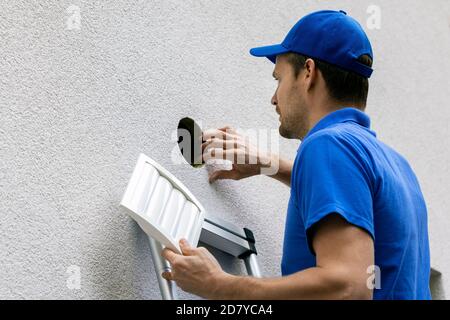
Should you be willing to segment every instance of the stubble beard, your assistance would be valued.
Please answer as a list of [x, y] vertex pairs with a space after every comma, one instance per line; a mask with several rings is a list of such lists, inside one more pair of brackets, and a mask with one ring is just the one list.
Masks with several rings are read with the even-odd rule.
[[294, 116], [296, 117], [291, 117], [287, 119], [281, 119], [283, 120], [279, 128], [279, 132], [282, 137], [289, 139], [298, 139], [303, 140], [307, 134], [309, 130], [308, 119], [308, 114], [306, 109], [299, 106], [296, 108], [301, 108], [299, 113]]

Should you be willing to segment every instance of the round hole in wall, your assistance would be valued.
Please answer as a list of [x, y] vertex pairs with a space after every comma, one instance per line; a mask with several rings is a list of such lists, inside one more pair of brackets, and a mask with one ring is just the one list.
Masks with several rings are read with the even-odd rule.
[[184, 158], [192, 167], [197, 168], [202, 167], [204, 163], [202, 157], [202, 151], [201, 147], [202, 143], [202, 131], [199, 125], [192, 119], [187, 116], [179, 121], [177, 133], [178, 135], [178, 144], [180, 151]]

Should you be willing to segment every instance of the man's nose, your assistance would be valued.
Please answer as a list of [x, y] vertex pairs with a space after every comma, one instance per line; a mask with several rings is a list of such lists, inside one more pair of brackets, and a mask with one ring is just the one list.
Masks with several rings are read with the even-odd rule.
[[276, 91], [271, 100], [271, 104], [275, 106], [277, 106], [277, 102]]

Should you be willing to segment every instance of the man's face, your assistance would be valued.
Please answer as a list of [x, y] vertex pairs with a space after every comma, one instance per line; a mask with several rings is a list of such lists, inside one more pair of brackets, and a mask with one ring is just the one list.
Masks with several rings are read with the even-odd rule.
[[302, 82], [302, 70], [296, 78], [295, 73], [292, 65], [288, 62], [286, 57], [282, 56], [277, 56], [275, 68], [273, 75], [279, 84], [272, 98], [271, 103], [276, 106], [276, 111], [280, 116], [280, 123], [279, 132], [281, 136], [290, 139], [303, 139], [309, 130], [308, 123], [308, 114], [309, 114], [304, 97], [304, 86]]

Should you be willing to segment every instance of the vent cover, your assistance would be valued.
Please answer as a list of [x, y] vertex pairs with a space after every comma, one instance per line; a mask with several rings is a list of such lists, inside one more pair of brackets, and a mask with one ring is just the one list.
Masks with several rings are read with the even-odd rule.
[[187, 239], [193, 248], [197, 246], [201, 231], [205, 215], [205, 211], [199, 202], [183, 184], [169, 172], [153, 160], [142, 153], [139, 157], [131, 178], [121, 202], [121, 206], [125, 207], [130, 215], [147, 234], [165, 246], [178, 253], [182, 253], [179, 246], [179, 240], [183, 238]]

